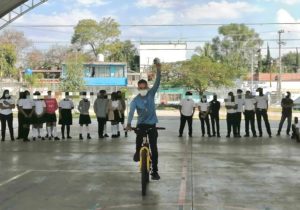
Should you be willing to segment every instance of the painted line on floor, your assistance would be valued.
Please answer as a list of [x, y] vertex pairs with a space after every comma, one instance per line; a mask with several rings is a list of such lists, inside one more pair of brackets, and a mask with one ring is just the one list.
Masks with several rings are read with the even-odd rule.
[[187, 182], [187, 175], [188, 169], [187, 171], [188, 163], [188, 156], [187, 151], [188, 153], [188, 148], [187, 143], [188, 145], [188, 140], [186, 140], [185, 150], [184, 155], [183, 163], [182, 164], [181, 181], [180, 185], [179, 196], [178, 200], [179, 210], [183, 210], [183, 209], [185, 205], [186, 200]]
[[0, 182], [0, 187], [1, 187], [9, 183], [14, 181], [27, 174], [33, 171], [29, 170], [28, 170], [15, 176], [1, 183]]

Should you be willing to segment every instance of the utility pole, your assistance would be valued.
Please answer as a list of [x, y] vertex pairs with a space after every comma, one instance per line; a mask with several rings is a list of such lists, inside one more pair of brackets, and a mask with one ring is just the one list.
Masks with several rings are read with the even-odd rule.
[[253, 88], [254, 78], [254, 74], [253, 76], [254, 72], [254, 50], [252, 50], [251, 55], [251, 93], [253, 93]]
[[278, 41], [279, 47], [279, 68], [278, 83], [278, 100], [280, 100], [281, 96], [282, 88], [281, 90], [282, 76], [281, 78], [282, 74], [282, 63], [281, 52], [281, 48], [283, 43], [281, 37], [282, 33], [284, 33], [284, 30], [280, 30], [278, 31], [279, 39], [279, 43]]

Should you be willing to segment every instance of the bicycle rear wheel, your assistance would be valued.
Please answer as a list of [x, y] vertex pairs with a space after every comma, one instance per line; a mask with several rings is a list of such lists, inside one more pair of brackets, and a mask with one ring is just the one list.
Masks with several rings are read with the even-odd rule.
[[146, 194], [147, 184], [149, 181], [149, 173], [147, 169], [147, 153], [144, 149], [141, 154], [141, 177], [142, 191], [142, 195], [145, 196]]

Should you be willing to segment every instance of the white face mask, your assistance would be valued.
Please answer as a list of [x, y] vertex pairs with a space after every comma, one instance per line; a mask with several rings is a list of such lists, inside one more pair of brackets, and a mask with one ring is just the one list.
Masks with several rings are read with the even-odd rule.
[[148, 92], [148, 90], [139, 90], [139, 94], [142, 96], [146, 96]]

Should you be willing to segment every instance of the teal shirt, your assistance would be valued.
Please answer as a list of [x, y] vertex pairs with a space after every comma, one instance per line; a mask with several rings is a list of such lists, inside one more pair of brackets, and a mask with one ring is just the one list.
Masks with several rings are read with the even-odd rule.
[[137, 110], [138, 118], [137, 124], [145, 124], [152, 125], [157, 123], [158, 121], [156, 114], [155, 103], [155, 95], [159, 87], [161, 78], [161, 73], [159, 69], [156, 76], [156, 80], [153, 86], [148, 92], [146, 96], [142, 97], [140, 94], [136, 96], [133, 100], [130, 105], [130, 110], [128, 118], [128, 125], [131, 125], [133, 118], [135, 110]]

